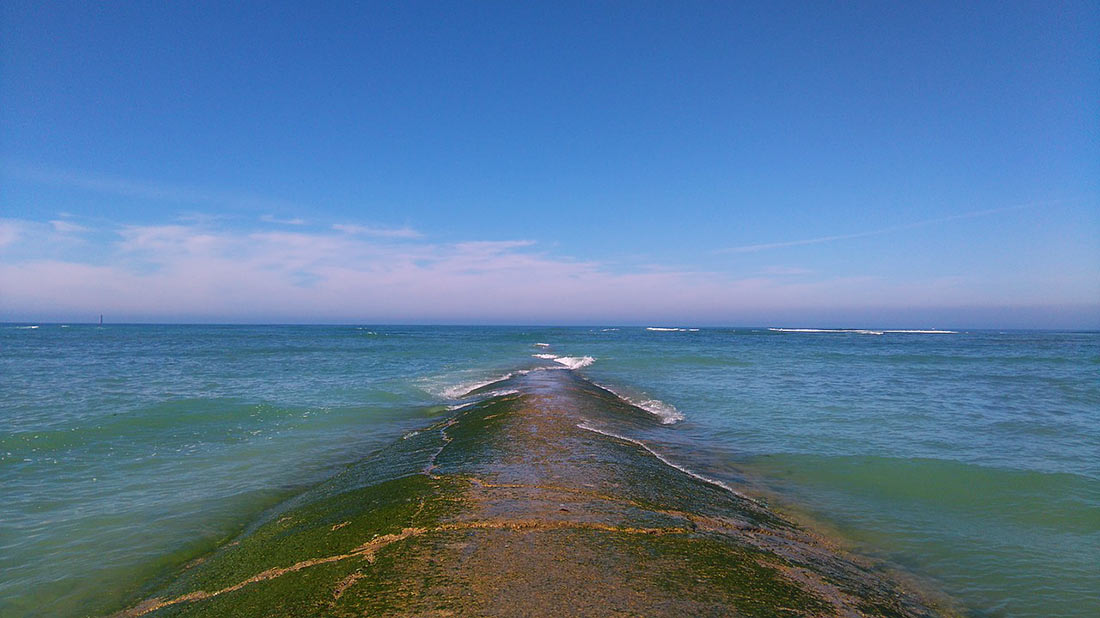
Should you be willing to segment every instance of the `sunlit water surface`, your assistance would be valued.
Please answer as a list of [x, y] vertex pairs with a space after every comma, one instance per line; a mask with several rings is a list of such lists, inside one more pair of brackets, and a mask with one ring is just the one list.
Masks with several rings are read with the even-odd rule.
[[652, 426], [623, 428], [684, 465], [731, 482], [748, 483], [783, 509], [804, 514], [859, 549], [926, 579], [979, 616], [1097, 616], [1100, 604], [1100, 334], [1017, 332], [900, 333], [896, 332], [784, 332], [765, 328], [709, 329], [327, 326], [8, 325], [0, 328], [0, 616], [83, 616], [114, 610], [152, 576], [163, 574], [236, 533], [260, 512], [412, 429], [444, 414], [465, 389], [521, 368], [592, 363], [576, 370], [653, 411]]

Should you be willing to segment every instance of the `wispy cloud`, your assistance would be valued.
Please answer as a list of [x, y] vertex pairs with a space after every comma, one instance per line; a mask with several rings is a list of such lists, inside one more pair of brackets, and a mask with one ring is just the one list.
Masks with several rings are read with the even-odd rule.
[[[614, 269], [603, 263], [549, 255], [530, 239], [434, 243], [401, 232], [404, 243], [380, 242], [373, 236], [341, 230], [240, 229], [239, 225], [214, 222], [159, 225], [126, 225], [115, 228], [117, 241], [97, 249], [95, 260], [59, 259], [56, 249], [66, 240], [48, 224], [0, 221], [0, 240], [20, 245], [19, 258], [0, 262], [0, 313], [30, 315], [61, 311], [72, 315], [108, 312], [118, 315], [258, 320], [373, 320], [608, 321], [628, 315], [679, 321], [703, 314], [731, 319], [737, 312], [770, 307], [839, 306], [859, 297], [864, 302], [919, 304], [960, 298], [967, 286], [953, 281], [906, 282], [903, 289], [879, 279], [863, 277], [789, 277], [790, 272], [744, 278], [667, 268]], [[33, 241], [18, 237], [20, 227], [34, 231]]]
[[767, 267], [761, 270], [761, 274], [767, 275], [786, 276], [795, 276], [812, 274], [814, 272], [809, 269], [798, 267], [776, 265]]
[[370, 226], [358, 224], [344, 223], [338, 223], [331, 226], [333, 230], [351, 235], [358, 235], [391, 238], [413, 239], [422, 238], [423, 234], [416, 230], [407, 226], [395, 228], [391, 227]]
[[51, 220], [50, 223], [55, 231], [59, 233], [79, 233], [88, 231], [87, 227], [64, 220]]
[[260, 220], [264, 222], [285, 225], [289, 225], [298, 226], [303, 225], [307, 222], [304, 219], [295, 217], [296, 218], [277, 218], [276, 216], [269, 214], [265, 214], [260, 217]]
[[755, 323], [799, 310], [818, 312], [847, 307], [897, 307], [912, 312], [921, 308], [1046, 300], [1059, 294], [1056, 281], [1043, 281], [1028, 287], [1027, 296], [995, 298], [965, 277], [893, 280], [881, 277], [825, 275], [777, 266], [750, 277], [663, 267], [631, 267], [550, 254], [541, 243], [523, 239], [441, 243], [413, 237], [398, 242], [332, 229], [254, 227], [242, 229], [239, 220], [105, 227], [97, 224], [95, 236], [74, 244], [73, 236], [57, 232], [51, 223], [0, 219], [0, 245], [5, 245], [0, 267], [0, 318], [112, 314], [139, 319], [261, 321], [602, 322], [640, 319], [683, 322], [698, 318], [711, 321]]
[[0, 249], [16, 242], [20, 236], [21, 226], [18, 222], [9, 220], [0, 220]]
[[972, 211], [955, 215], [930, 219], [872, 230], [845, 234], [823, 236], [805, 239], [768, 243], [752, 244], [726, 248], [716, 250], [715, 253], [749, 253], [789, 247], [810, 245], [882, 235], [912, 229], [968, 219], [1023, 210], [1045, 205], [1052, 205], [1062, 202], [1044, 202], [1042, 203], [1033, 203], [1001, 208]]

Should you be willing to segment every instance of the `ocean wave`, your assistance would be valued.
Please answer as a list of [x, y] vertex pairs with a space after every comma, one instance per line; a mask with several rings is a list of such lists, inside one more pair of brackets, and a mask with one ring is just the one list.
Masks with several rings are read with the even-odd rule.
[[634, 405], [661, 418], [662, 424], [671, 424], [683, 420], [685, 415], [672, 405], [657, 399], [646, 399], [644, 400], [628, 401]]
[[862, 329], [830, 329], [808, 328], [768, 328], [769, 331], [777, 332], [798, 333], [845, 333], [875, 335], [892, 334], [958, 334], [958, 331], [935, 329], [886, 329], [882, 330]]
[[587, 356], [579, 357], [561, 356], [544, 353], [531, 355], [533, 357], [547, 360], [551, 360], [571, 370], [587, 367], [596, 361], [595, 357]]
[[424, 389], [431, 393], [452, 400], [462, 399], [471, 392], [485, 387], [511, 378], [516, 374], [512, 372], [494, 378], [464, 382], [436, 389], [429, 386]]
[[576, 357], [570, 357], [564, 356], [553, 358], [554, 361], [565, 366], [570, 369], [579, 369], [590, 365], [595, 362], [595, 358], [590, 356]]
[[461, 402], [447, 406], [447, 411], [454, 411], [485, 401], [485, 400], [519, 393], [521, 391], [514, 389], [497, 389], [486, 392], [476, 394], [476, 396]]
[[546, 348], [551, 347], [549, 343], [538, 342], [533, 345], [537, 347], [542, 347]]
[[958, 331], [931, 329], [904, 329], [900, 330], [885, 330], [884, 333], [897, 333], [920, 334], [958, 334]]
[[693, 471], [670, 460], [661, 454], [654, 450], [648, 445], [642, 441], [631, 438], [593, 427], [585, 423], [581, 423], [576, 426], [581, 429], [627, 442], [636, 445], [645, 450], [665, 464], [696, 479], [718, 487], [742, 498], [753, 500], [743, 494], [735, 490], [727, 484], [721, 481], [700, 474]]
[[37, 329], [40, 327], [37, 325], [33, 325], [31, 326], [18, 326], [12, 327], [15, 329]]
[[667, 327], [646, 327], [645, 330], [655, 332], [697, 332], [701, 329], [695, 328], [689, 328]]
[[617, 390], [602, 384], [594, 383], [599, 387], [606, 390], [625, 402], [631, 405], [641, 409], [659, 418], [662, 424], [672, 424], [684, 420], [684, 414], [672, 405], [657, 399], [651, 398], [642, 398], [629, 396]]
[[883, 335], [885, 331], [862, 329], [826, 329], [804, 328], [768, 328], [769, 331], [777, 332], [796, 333], [845, 333], [854, 334], [877, 335]]

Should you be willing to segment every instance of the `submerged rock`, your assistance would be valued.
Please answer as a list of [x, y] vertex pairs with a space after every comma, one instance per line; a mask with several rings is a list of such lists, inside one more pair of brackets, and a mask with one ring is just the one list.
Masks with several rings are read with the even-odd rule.
[[568, 370], [546, 370], [509, 378], [508, 393], [459, 409], [453, 418], [413, 434], [267, 515], [236, 540], [190, 566], [119, 616], [359, 616], [363, 615], [648, 616], [931, 616], [943, 613], [870, 564], [840, 552], [811, 533], [730, 488], [671, 465], [641, 443], [601, 429], [601, 419], [642, 417], [645, 413]]

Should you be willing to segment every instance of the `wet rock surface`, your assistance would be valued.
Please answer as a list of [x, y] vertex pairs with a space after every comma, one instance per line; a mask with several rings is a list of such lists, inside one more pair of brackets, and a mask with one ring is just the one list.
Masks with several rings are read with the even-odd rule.
[[600, 419], [642, 417], [646, 414], [569, 370], [547, 370], [518, 375], [492, 388], [516, 391], [459, 409], [454, 417], [415, 433], [268, 514], [237, 539], [195, 563], [118, 614], [122, 616], [338, 616], [385, 615], [438, 616], [918, 616], [945, 615], [873, 564], [847, 555], [748, 497], [669, 465], [641, 443], [601, 430]]

